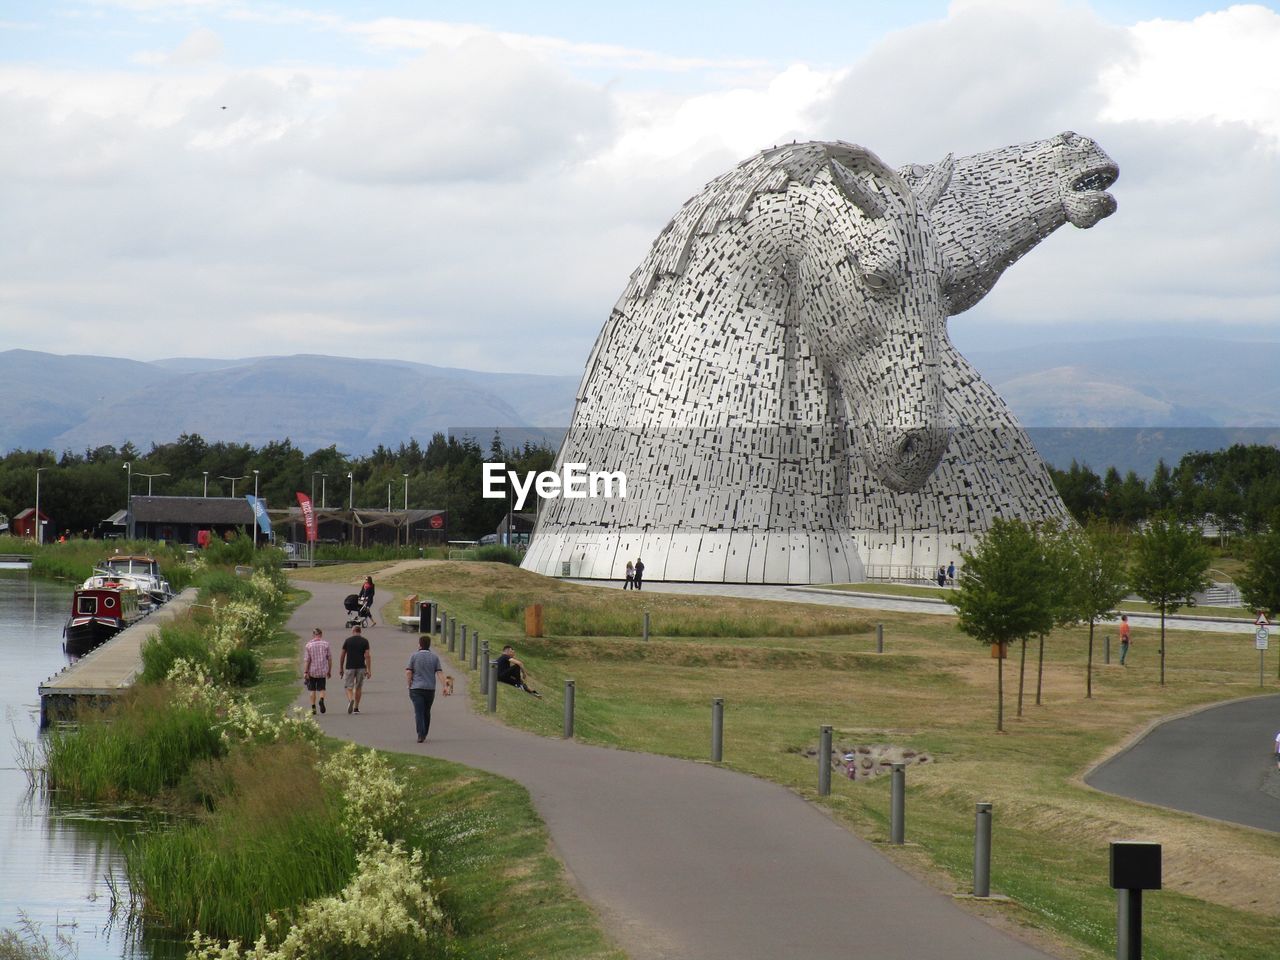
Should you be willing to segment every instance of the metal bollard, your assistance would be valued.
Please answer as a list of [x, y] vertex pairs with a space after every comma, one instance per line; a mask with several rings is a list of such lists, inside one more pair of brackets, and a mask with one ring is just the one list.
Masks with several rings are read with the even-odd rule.
[[[457, 648], [456, 642], [456, 638], [454, 636], [450, 636], [448, 642], [448, 648], [450, 652], [454, 652]], [[465, 627], [464, 629], [464, 639], [465, 637]], [[465, 638], [464, 641], [465, 644]]]
[[456, 617], [449, 617], [449, 639], [450, 649], [454, 649], [456, 645], [456, 635], [457, 621]]
[[976, 802], [973, 880], [973, 893], [975, 897], [985, 898], [990, 896], [990, 879], [992, 820], [992, 804], [988, 802]]
[[489, 657], [489, 643], [486, 641], [482, 643], [481, 672], [481, 694], [487, 694], [489, 685], [489, 671], [486, 665], [490, 662]]
[[905, 796], [905, 763], [893, 763], [891, 769], [891, 793], [890, 842], [901, 846], [904, 842]]
[[723, 727], [724, 699], [717, 697], [712, 700], [712, 727], [711, 758], [712, 762], [719, 763], [723, 758]]
[[832, 742], [832, 728], [829, 724], [820, 727], [820, 741], [818, 753], [818, 792], [820, 796], [830, 795], [831, 790], [831, 764]]
[[1109, 665], [1111, 661], [1111, 638], [1110, 634], [1104, 634], [1104, 664]]
[[876, 634], [877, 653], [884, 653], [884, 623], [877, 623]]
[[490, 714], [496, 712], [497, 706], [497, 692], [498, 682], [496, 677], [497, 673], [497, 660], [489, 660], [486, 672], [488, 678], [487, 689], [487, 710]]
[[[478, 668], [478, 654], [481, 644], [478, 631], [474, 631], [472, 639], [472, 646], [470, 668], [474, 670]], [[487, 641], [485, 646], [487, 650]]]
[[1162, 846], [1158, 843], [1135, 841], [1113, 841], [1110, 845], [1110, 884], [1117, 892], [1117, 960], [1142, 960], [1142, 890], [1158, 890], [1162, 888]]
[[574, 729], [575, 689], [575, 680], [569, 679], [564, 682], [564, 706], [563, 735], [564, 739], [573, 739]]
[[432, 627], [432, 633], [443, 638], [443, 624], [445, 616], [445, 611], [441, 608], [437, 607], [434, 615]]
[[647, 642], [649, 640], [650, 632], [650, 616], [648, 611], [644, 611], [643, 616], [643, 640]]
[[460, 650], [460, 657], [463, 664], [465, 665], [467, 656], [468, 642], [468, 635], [465, 625], [462, 631]]

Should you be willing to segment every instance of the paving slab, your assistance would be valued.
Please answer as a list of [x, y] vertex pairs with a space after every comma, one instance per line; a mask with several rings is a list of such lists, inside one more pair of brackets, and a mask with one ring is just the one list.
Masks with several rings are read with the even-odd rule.
[[[360, 715], [347, 714], [340, 682], [331, 683], [329, 712], [317, 718], [328, 735], [381, 749], [439, 757], [508, 777], [524, 785], [548, 828], [556, 851], [586, 900], [598, 911], [606, 929], [633, 960], [849, 960], [1047, 960], [1050, 956], [964, 911], [952, 899], [915, 880], [816, 806], [780, 786], [715, 766], [543, 737], [508, 727], [469, 708], [468, 670], [440, 650], [457, 687], [454, 697], [437, 697], [428, 742], [418, 745], [403, 672], [418, 637], [383, 625], [365, 632], [372, 645], [373, 681], [367, 681]], [[296, 582], [313, 596], [293, 614], [289, 627], [303, 639], [315, 625], [323, 628], [336, 656], [345, 637], [343, 600], [350, 585]], [[503, 685], [500, 697], [528, 695]], [[579, 701], [591, 694], [580, 688]]]

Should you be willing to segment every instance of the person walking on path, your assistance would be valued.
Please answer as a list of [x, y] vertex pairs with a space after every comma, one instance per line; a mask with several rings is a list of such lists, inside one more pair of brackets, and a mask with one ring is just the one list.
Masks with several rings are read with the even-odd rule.
[[1126, 660], [1130, 646], [1130, 634], [1131, 630], [1128, 620], [1127, 615], [1122, 615], [1119, 627], [1120, 649], [1120, 666], [1126, 666]]
[[947, 579], [954, 587], [955, 579], [955, 567], [954, 560], [948, 563], [947, 572]]
[[630, 561], [628, 561], [625, 570], [625, 580], [623, 590], [635, 587], [634, 575], [635, 577], [635, 571], [634, 564]]
[[940, 566], [938, 570], [936, 578], [938, 586], [943, 589], [946, 585], [947, 574], [945, 568]]
[[443, 683], [443, 670], [441, 662], [438, 657], [430, 648], [431, 639], [429, 635], [420, 635], [419, 640], [419, 649], [411, 655], [406, 670], [406, 680], [414, 710], [418, 743], [424, 742], [429, 732], [431, 711], [438, 683]]
[[345, 640], [341, 648], [339, 668], [343, 678], [348, 705], [347, 713], [358, 713], [362, 695], [363, 682], [367, 679], [372, 679], [371, 670], [371, 651], [369, 642], [362, 634], [361, 629], [358, 625], [352, 628], [352, 635]]
[[633, 583], [634, 589], [639, 590], [642, 588], [644, 565], [642, 559], [638, 557], [635, 562]]
[[320, 714], [326, 712], [325, 701], [326, 680], [332, 675], [332, 658], [330, 644], [324, 639], [322, 629], [317, 627], [312, 630], [312, 637], [305, 646], [303, 664], [303, 676], [306, 687], [310, 692], [311, 711], [314, 715], [317, 710], [317, 697]]
[[366, 576], [362, 585], [358, 593], [358, 599], [360, 606], [367, 608], [369, 612], [371, 626], [378, 626], [374, 614], [374, 606], [375, 586], [370, 576]]

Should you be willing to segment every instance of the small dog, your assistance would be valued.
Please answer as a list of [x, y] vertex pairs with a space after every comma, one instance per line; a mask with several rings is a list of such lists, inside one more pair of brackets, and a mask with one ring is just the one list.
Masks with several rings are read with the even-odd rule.
[[444, 681], [444, 687], [443, 696], [451, 696], [454, 691], [454, 678], [450, 675], [446, 675]]

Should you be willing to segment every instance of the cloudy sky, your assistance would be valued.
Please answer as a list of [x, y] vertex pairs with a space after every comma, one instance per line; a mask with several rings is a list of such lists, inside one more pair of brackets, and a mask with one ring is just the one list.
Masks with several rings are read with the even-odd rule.
[[576, 374], [627, 277], [667, 219], [708, 180], [759, 149], [794, 139], [842, 139], [866, 145], [894, 166], [1077, 131], [1096, 138], [1121, 167], [1117, 214], [1087, 232], [1065, 227], [1007, 274], [986, 301], [950, 322], [961, 349], [1154, 332], [1280, 338], [1280, 4], [1028, 0], [739, 2], [476, 2], [260, 3], [247, 0], [9, 0], [0, 9], [0, 345], [61, 353], [227, 357], [305, 352], [408, 359], [481, 369]]

